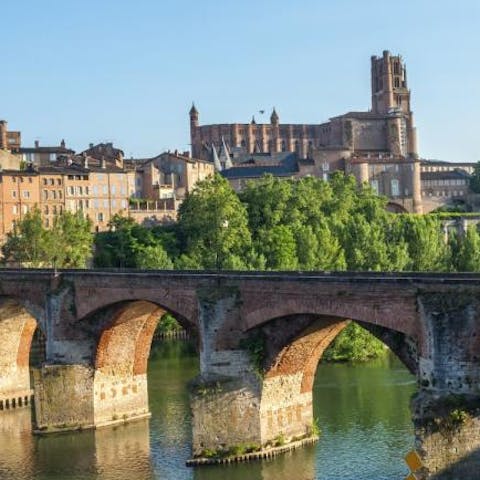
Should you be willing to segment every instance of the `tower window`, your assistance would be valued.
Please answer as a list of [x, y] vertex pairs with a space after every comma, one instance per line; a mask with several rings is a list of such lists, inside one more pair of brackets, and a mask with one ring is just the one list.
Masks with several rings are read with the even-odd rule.
[[400, 88], [400, 81], [398, 77], [395, 77], [394, 84], [394, 86], [398, 88], [399, 86]]

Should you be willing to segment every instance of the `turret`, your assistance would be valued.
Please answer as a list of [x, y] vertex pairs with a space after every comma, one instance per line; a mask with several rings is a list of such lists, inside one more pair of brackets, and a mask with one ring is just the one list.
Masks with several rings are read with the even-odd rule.
[[279, 121], [279, 117], [274, 106], [270, 119], [272, 125], [278, 125]]
[[190, 118], [190, 123], [191, 127], [198, 127], [199, 123], [198, 122], [199, 118], [199, 114], [196, 108], [194, 103], [192, 101], [192, 106], [189, 112]]
[[199, 114], [196, 108], [194, 103], [192, 101], [192, 106], [189, 112], [190, 120], [190, 136], [192, 153], [192, 157], [199, 157], [200, 153], [199, 149], [200, 147], [196, 141], [197, 133], [197, 129], [199, 125]]

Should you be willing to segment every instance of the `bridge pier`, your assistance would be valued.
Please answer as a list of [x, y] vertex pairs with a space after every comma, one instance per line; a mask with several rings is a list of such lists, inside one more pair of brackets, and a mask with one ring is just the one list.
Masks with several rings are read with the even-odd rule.
[[60, 431], [79, 430], [102, 427], [149, 417], [147, 382], [146, 375], [108, 375], [87, 365], [44, 365], [41, 369], [34, 369], [34, 382], [36, 395], [35, 402], [35, 433], [48, 433]]
[[210, 372], [199, 376], [190, 386], [193, 439], [193, 457], [199, 457], [226, 452], [242, 452], [246, 450], [260, 451], [277, 447], [284, 447], [300, 440], [311, 439], [314, 435], [312, 401], [312, 391], [301, 392], [302, 374], [277, 376], [273, 378], [262, 378], [244, 350], [235, 351], [217, 351], [215, 357], [215, 373]]
[[474, 292], [463, 291], [456, 294], [446, 293], [435, 293], [419, 295], [418, 301], [423, 323], [426, 327], [425, 344], [423, 350], [426, 355], [419, 358], [418, 380], [419, 384], [419, 392], [412, 400], [411, 409], [415, 432], [415, 445], [428, 472], [427, 478], [438, 480], [448, 480], [453, 478], [472, 479], [477, 478], [480, 467], [480, 332], [478, 324], [479, 303]]

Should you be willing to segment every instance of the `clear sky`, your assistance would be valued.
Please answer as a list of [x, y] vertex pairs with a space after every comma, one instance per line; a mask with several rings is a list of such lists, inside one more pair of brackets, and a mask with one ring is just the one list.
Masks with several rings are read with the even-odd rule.
[[62, 137], [73, 149], [82, 150], [91, 142], [112, 141], [124, 150], [127, 156], [150, 156], [168, 148], [189, 149], [189, 109], [193, 99], [200, 113], [200, 124], [248, 122], [255, 113], [257, 122], [268, 121], [272, 106], [276, 106], [282, 123], [318, 123], [351, 110], [367, 110], [370, 106], [370, 56], [386, 49], [403, 55], [406, 62], [419, 139], [419, 151], [422, 156], [453, 161], [480, 161], [480, 26], [480, 0], [407, 0], [395, 2], [384, 0], [64, 0], [7, 0], [0, 2], [0, 37], [2, 41], [0, 72], [0, 118], [8, 120], [10, 130], [21, 130], [25, 147], [38, 139], [42, 145], [58, 145]]

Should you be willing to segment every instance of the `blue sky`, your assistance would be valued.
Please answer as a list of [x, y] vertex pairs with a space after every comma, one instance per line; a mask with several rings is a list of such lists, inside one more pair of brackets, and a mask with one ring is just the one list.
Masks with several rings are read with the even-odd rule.
[[[8, 119], [10, 129], [22, 131], [24, 145], [31, 145], [37, 138], [43, 145], [59, 143], [62, 137], [73, 149], [82, 150], [91, 142], [112, 141], [123, 149], [128, 156], [149, 156], [168, 148], [189, 149], [189, 107], [194, 99], [200, 113], [200, 124], [246, 122], [256, 113], [257, 121], [267, 121], [272, 106], [276, 106], [282, 123], [317, 123], [350, 110], [368, 110], [370, 102], [370, 56], [385, 49], [402, 54], [406, 62], [422, 157], [455, 161], [480, 161], [478, 114], [480, 110], [480, 2], [476, 0], [406, 0], [399, 2], [368, 0], [196, 0], [17, 0], [2, 3], [0, 14], [0, 37], [2, 41], [2, 63], [0, 69], [0, 118]], [[264, 116], [257, 113], [261, 108], [267, 111]]]

